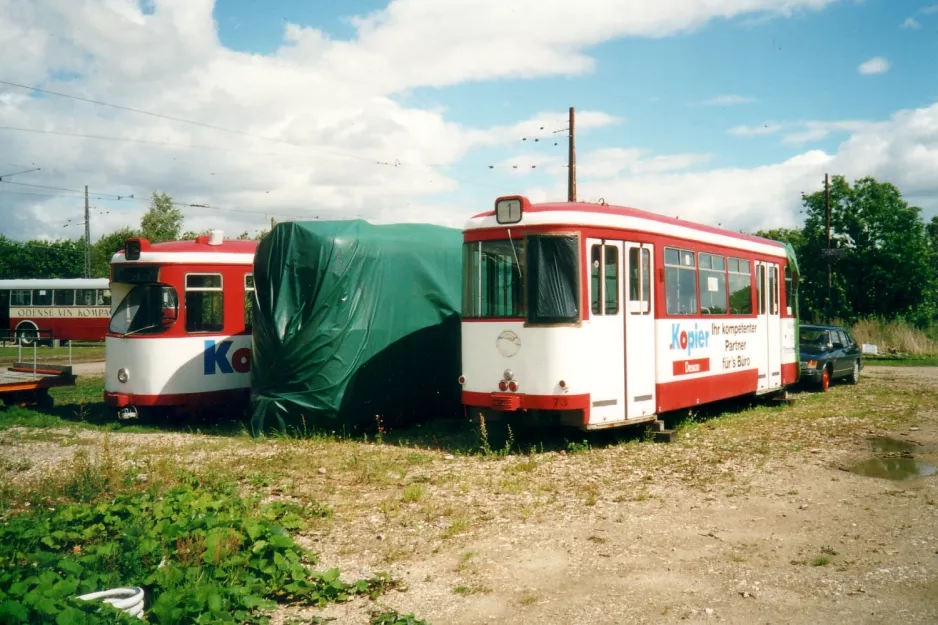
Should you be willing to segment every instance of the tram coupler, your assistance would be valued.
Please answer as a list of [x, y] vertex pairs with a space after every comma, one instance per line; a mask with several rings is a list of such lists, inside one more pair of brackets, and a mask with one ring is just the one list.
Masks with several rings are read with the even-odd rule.
[[120, 420], [130, 420], [139, 418], [139, 414], [135, 406], [127, 406], [120, 408], [117, 415]]

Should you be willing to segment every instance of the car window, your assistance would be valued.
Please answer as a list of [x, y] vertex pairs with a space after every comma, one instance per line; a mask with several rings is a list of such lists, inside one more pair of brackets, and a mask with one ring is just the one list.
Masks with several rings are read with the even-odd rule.
[[842, 331], [836, 330], [838, 331], [833, 332], [833, 342], [842, 344], [840, 345], [846, 348], [847, 344], [844, 335]]

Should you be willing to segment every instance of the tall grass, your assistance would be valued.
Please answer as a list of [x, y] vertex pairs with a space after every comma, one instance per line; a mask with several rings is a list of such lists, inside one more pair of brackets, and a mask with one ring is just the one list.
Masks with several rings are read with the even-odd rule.
[[934, 334], [935, 328], [930, 328], [931, 332], [921, 330], [913, 325], [901, 320], [888, 321], [881, 319], [870, 318], [861, 320], [851, 327], [854, 340], [859, 344], [867, 343], [877, 345], [879, 353], [902, 354], [913, 356], [928, 356], [938, 354], [938, 342], [928, 334]]

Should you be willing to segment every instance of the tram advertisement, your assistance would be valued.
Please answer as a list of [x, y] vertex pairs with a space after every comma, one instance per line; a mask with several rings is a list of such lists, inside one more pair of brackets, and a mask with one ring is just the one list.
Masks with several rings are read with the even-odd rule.
[[761, 343], [753, 344], [754, 335], [759, 332], [759, 324], [752, 322], [737, 322], [721, 320], [712, 322], [705, 322], [699, 321], [679, 323], [668, 322], [668, 349], [675, 358], [671, 360], [671, 375], [680, 376], [711, 372], [719, 373], [754, 367], [760, 351]]

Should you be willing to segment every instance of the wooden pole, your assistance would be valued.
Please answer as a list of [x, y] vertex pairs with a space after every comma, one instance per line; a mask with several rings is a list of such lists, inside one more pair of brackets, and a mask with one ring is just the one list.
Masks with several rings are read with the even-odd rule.
[[569, 112], [569, 139], [568, 172], [568, 201], [573, 202], [577, 201], [576, 174], [575, 122], [575, 111], [574, 107], [570, 107]]

